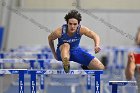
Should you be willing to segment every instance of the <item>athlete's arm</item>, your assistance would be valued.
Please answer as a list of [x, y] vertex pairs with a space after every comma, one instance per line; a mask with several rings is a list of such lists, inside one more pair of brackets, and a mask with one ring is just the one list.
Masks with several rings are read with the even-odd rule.
[[135, 60], [134, 55], [130, 54], [132, 55], [128, 55], [128, 61], [127, 66], [125, 70], [125, 75], [127, 80], [131, 80], [134, 75], [136, 65], [135, 64]]
[[100, 37], [93, 31], [87, 28], [88, 27], [81, 26], [80, 33], [82, 35], [84, 35], [94, 40], [95, 44], [95, 53], [98, 53], [100, 50], [100, 46], [99, 48], [100, 42]]
[[61, 28], [58, 28], [52, 32], [48, 37], [48, 39], [49, 45], [53, 54], [55, 58], [56, 60], [57, 58], [56, 53], [54, 45], [54, 40], [60, 37], [61, 37]]

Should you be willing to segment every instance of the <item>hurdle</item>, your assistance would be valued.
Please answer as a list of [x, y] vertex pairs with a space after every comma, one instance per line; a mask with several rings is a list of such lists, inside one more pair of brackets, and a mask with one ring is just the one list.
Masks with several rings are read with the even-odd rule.
[[[44, 68], [45, 70], [44, 63], [45, 62], [47, 62], [47, 59], [23, 59], [25, 60], [21, 59], [0, 59], [0, 63], [29, 63], [30, 64], [30, 68], [28, 69], [35, 69], [34, 63], [37, 62], [39, 65], [39, 69], [43, 70]], [[44, 85], [45, 81], [44, 83], [45, 79], [45, 78], [43, 74], [41, 74], [40, 77], [40, 88], [39, 86], [40, 91], [43, 91], [40, 93], [43, 93], [44, 88], [45, 86], [44, 87], [45, 83]], [[49, 60], [50, 60], [50, 59], [49, 58]]]
[[112, 87], [112, 93], [119, 93], [117, 92], [118, 90], [118, 86], [125, 86], [126, 85], [137, 86], [136, 81], [109, 81], [109, 85], [113, 86]]
[[[84, 70], [86, 71], [82, 70], [70, 70], [70, 71], [69, 73], [65, 73], [65, 71], [63, 70], [38, 70], [22, 69], [0, 69], [0, 75], [9, 74], [18, 74], [19, 76], [19, 93], [24, 93], [24, 74], [30, 74], [31, 76], [30, 82], [30, 86], [31, 92], [29, 93], [36, 93], [36, 76], [37, 74], [41, 75], [42, 74], [47, 75], [60, 74], [58, 75], [62, 74], [69, 75], [67, 74], [74, 75], [94, 75], [95, 77], [95, 92], [93, 93], [100, 93], [100, 74], [103, 74], [103, 70]], [[89, 87], [91, 84], [92, 83], [89, 83]], [[91, 80], [89, 79], [88, 79], [89, 81]]]

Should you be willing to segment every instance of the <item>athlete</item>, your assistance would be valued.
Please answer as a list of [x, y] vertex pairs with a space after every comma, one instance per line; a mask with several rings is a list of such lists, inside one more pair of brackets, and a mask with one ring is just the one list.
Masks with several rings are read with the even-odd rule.
[[[95, 49], [94, 47], [95, 53], [98, 53], [100, 50], [100, 39], [98, 35], [95, 32], [84, 26], [80, 25], [80, 22], [82, 18], [80, 13], [76, 10], [72, 10], [67, 13], [64, 18], [66, 22], [66, 24], [63, 24], [62, 27], [59, 27], [52, 32], [48, 37], [48, 41], [53, 54], [55, 59], [59, 61], [62, 61], [63, 65], [63, 67], [66, 73], [68, 73], [70, 69], [70, 62], [68, 61], [73, 61], [78, 63], [81, 64], [89, 69], [103, 70], [104, 69], [104, 65], [95, 57], [83, 50], [79, 47], [80, 39], [81, 41], [81, 36], [84, 35], [92, 39], [95, 43]], [[54, 41], [56, 39], [58, 39], [58, 42], [56, 51], [55, 52]]]
[[[138, 88], [138, 93], [140, 93], [140, 53], [134, 52], [130, 52], [128, 55], [128, 61], [127, 66], [125, 70], [125, 75], [127, 80], [131, 80], [133, 77], [134, 75], [135, 77], [137, 82]], [[140, 26], [138, 29], [138, 33], [137, 31], [135, 42], [137, 47], [140, 48]]]

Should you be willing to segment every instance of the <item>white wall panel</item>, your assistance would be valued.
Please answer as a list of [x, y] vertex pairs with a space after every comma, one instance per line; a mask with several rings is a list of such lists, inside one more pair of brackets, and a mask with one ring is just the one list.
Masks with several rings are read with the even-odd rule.
[[75, 0], [22, 0], [22, 6], [23, 8], [27, 8], [32, 9], [32, 8], [37, 9], [67, 9], [76, 8], [74, 6], [76, 2]]
[[[47, 37], [50, 33], [45, 31], [45, 29], [43, 28], [41, 28], [36, 24], [30, 21], [33, 19], [44, 27], [45, 26], [49, 28], [50, 29], [54, 29], [59, 26], [61, 26], [64, 22], [65, 24], [64, 17], [67, 12], [21, 12], [27, 17], [26, 19], [23, 17], [14, 13], [12, 14], [10, 26], [10, 32], [8, 42], [8, 48], [14, 48], [19, 46], [20, 45], [34, 45], [39, 44], [44, 45], [48, 45]], [[86, 26], [93, 30], [100, 35], [101, 39], [101, 45], [105, 45], [118, 46], [124, 45], [126, 46], [134, 44], [134, 41], [123, 35], [119, 32], [118, 32], [114, 29], [110, 29], [110, 27], [104, 23], [109, 23], [126, 33], [131, 35], [134, 36], [137, 30], [137, 28], [140, 24], [140, 17], [139, 19], [140, 13], [118, 13], [120, 12], [114, 13], [97, 13], [95, 12], [91, 14], [97, 15], [98, 19], [96, 19], [84, 13], [82, 13], [82, 17], [83, 17], [81, 24]], [[93, 41], [85, 37], [83, 37], [81, 43], [81, 45], [85, 46], [90, 45], [92, 48], [93, 44]], [[105, 22], [100, 21], [102, 18]]]
[[80, 4], [82, 8], [87, 9], [97, 9], [95, 8], [100, 9], [140, 9], [140, 0], [80, 0]]

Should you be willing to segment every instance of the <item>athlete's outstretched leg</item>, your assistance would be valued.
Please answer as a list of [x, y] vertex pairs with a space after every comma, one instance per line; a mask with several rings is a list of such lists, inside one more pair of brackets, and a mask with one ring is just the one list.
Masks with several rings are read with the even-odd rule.
[[94, 70], [104, 70], [105, 67], [104, 66], [97, 58], [95, 58], [91, 60], [88, 66], [89, 69]]
[[69, 61], [70, 57], [69, 51], [70, 49], [70, 45], [67, 43], [65, 43], [61, 45], [60, 48], [61, 53], [61, 57], [63, 64], [64, 69], [66, 73], [68, 73], [70, 69], [70, 65]]

